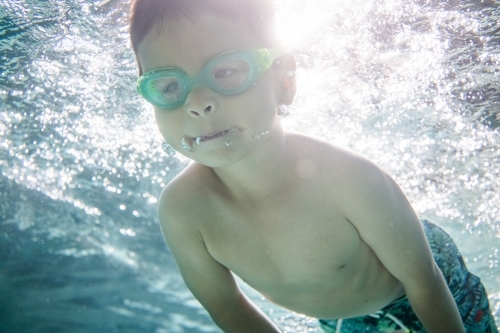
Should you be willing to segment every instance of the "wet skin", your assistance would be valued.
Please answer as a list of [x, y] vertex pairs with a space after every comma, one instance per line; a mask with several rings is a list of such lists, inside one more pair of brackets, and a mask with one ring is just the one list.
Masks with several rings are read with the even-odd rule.
[[[215, 260], [232, 271], [271, 301], [289, 309], [315, 317], [322, 318], [352, 317], [374, 312], [404, 294], [401, 283], [387, 271], [373, 251], [360, 237], [354, 225], [347, 220], [342, 208], [345, 203], [346, 179], [350, 165], [360, 158], [324, 143], [297, 134], [287, 133], [287, 145], [292, 155], [287, 182], [269, 197], [256, 200], [236, 200], [219, 185], [219, 180], [211, 171], [200, 165], [194, 164], [183, 173], [179, 179], [189, 178], [188, 186], [198, 193], [195, 197], [196, 216], [204, 216], [203, 220], [196, 223], [208, 252]], [[200, 220], [194, 216], [191, 220]], [[343, 163], [336, 162], [339, 158]]]
[[[197, 88], [190, 92], [185, 103], [173, 111], [154, 108], [158, 128], [168, 143], [194, 161], [165, 188], [159, 201], [159, 213], [162, 230], [188, 287], [212, 315], [231, 309], [241, 296], [229, 271], [236, 274], [270, 300], [286, 308], [318, 318], [342, 318], [364, 315], [376, 311], [407, 292], [410, 301], [417, 299], [425, 288], [449, 298], [449, 293], [434, 265], [424, 234], [415, 213], [399, 188], [386, 174], [366, 159], [321, 140], [283, 130], [275, 111], [280, 103], [291, 104], [295, 91], [295, 79], [282, 75], [283, 69], [276, 65], [266, 72], [255, 86], [238, 95], [223, 96], [207, 88]], [[153, 30], [139, 46], [139, 58], [144, 72], [154, 68], [172, 66], [181, 68], [190, 75], [198, 73], [209, 59], [225, 51], [241, 48], [263, 47], [244, 24], [205, 13], [196, 18], [196, 22], [184, 21], [175, 24], [174, 32]], [[202, 144], [192, 153], [182, 150], [180, 142], [184, 135], [194, 137], [216, 133], [235, 126], [242, 130], [236, 135], [223, 136]], [[294, 69], [295, 62], [288, 59], [281, 62], [285, 70]], [[258, 141], [252, 140], [252, 136], [263, 131], [270, 133]], [[429, 283], [437, 289], [428, 288]]]

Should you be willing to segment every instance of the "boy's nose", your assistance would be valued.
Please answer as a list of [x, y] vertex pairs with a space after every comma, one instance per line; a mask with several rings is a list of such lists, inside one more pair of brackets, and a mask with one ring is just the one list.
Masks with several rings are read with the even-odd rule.
[[203, 116], [212, 111], [213, 106], [211, 105], [207, 105], [201, 112], [200, 110], [202, 109], [195, 109], [189, 110], [189, 113], [193, 116]]
[[196, 118], [201, 117], [205, 117], [215, 112], [217, 108], [217, 104], [216, 100], [212, 97], [210, 93], [204, 89], [195, 89], [189, 93], [186, 103], [186, 110], [190, 116]]

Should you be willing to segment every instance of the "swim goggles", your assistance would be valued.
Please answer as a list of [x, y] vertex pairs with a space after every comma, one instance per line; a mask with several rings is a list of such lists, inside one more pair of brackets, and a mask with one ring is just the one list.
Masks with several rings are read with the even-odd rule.
[[158, 68], [147, 72], [140, 76], [137, 81], [137, 90], [146, 100], [155, 106], [164, 109], [173, 109], [184, 103], [189, 92], [197, 87], [203, 86], [208, 87], [223, 95], [233, 95], [245, 91], [257, 81], [265, 71], [270, 68], [274, 61], [286, 51], [283, 47], [271, 48], [264, 48], [245, 50], [234, 50], [223, 53], [211, 59], [201, 71], [196, 76], [189, 76], [179, 68], [171, 67]]

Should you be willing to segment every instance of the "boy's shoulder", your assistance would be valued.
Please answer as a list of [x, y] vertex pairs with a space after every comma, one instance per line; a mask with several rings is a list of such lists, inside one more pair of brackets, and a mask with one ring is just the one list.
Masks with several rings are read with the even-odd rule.
[[321, 193], [323, 200], [333, 203], [338, 207], [345, 207], [352, 206], [355, 199], [368, 194], [378, 195], [387, 191], [387, 180], [391, 178], [386, 172], [369, 159], [355, 152], [319, 138], [311, 137], [295, 133], [291, 133], [287, 142], [290, 142], [290, 146], [296, 151], [296, 163], [295, 167], [297, 174], [307, 175], [307, 167], [314, 169], [315, 176], [305, 180], [313, 188], [315, 193]]
[[356, 152], [342, 147], [323, 139], [294, 132], [287, 132], [287, 141], [296, 155], [296, 160], [310, 160], [316, 164], [318, 169], [323, 169], [324, 172], [335, 178], [341, 177], [347, 180], [351, 177], [367, 176], [374, 173], [381, 172], [381, 169], [373, 162], [367, 158]]
[[158, 208], [161, 222], [172, 221], [177, 221], [180, 223], [184, 223], [190, 220], [196, 221], [199, 217], [198, 215], [202, 214], [206, 215], [209, 210], [207, 210], [207, 192], [206, 179], [208, 176], [208, 168], [207, 168], [196, 163], [192, 163], [182, 171], [172, 180], [168, 184], [163, 190], [160, 196]]

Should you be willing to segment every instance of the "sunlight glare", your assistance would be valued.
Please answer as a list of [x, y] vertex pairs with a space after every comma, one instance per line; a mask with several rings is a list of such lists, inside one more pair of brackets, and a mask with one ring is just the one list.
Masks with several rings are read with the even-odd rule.
[[313, 32], [321, 27], [327, 18], [324, 11], [321, 10], [320, 3], [319, 1], [304, 1], [290, 0], [286, 1], [278, 0], [275, 2], [280, 9], [278, 12], [280, 13], [277, 20], [278, 28], [278, 32], [285, 45], [292, 47], [295, 46], [305, 38], [311, 36]]

